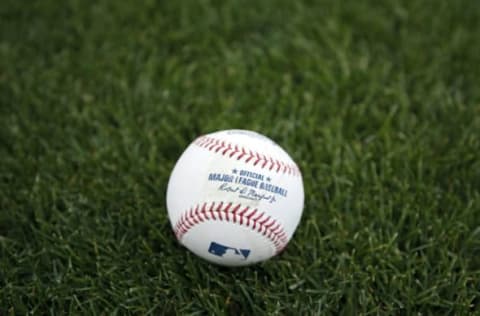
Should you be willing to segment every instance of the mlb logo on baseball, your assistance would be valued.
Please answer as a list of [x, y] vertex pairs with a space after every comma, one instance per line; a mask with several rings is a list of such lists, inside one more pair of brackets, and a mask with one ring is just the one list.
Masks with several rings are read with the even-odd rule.
[[254, 132], [242, 130], [225, 130], [202, 136], [192, 142], [178, 160], [171, 174], [167, 190], [167, 206], [169, 218], [176, 236], [180, 243], [197, 255], [213, 263], [230, 266], [240, 266], [252, 264], [266, 260], [274, 256], [284, 249], [298, 226], [303, 211], [304, 197], [303, 183], [300, 170], [291, 157], [278, 145], [267, 137]]
[[221, 243], [214, 242], [212, 241], [208, 250], [211, 254], [221, 257], [225, 257], [225, 254], [232, 253], [235, 255], [243, 256], [246, 260], [249, 255], [251, 251], [248, 249], [240, 249], [234, 248], [220, 244]]

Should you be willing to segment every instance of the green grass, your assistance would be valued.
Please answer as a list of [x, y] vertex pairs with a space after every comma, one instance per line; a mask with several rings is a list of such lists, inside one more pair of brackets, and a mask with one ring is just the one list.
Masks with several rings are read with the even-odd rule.
[[[480, 314], [480, 1], [474, 1], [194, 1], [27, 1], [5, 0], [0, 3], [0, 315], [51, 314], [209, 314], [256, 315], [373, 314], [402, 315]], [[271, 137], [289, 151], [303, 171], [306, 196], [304, 215], [293, 240], [281, 256], [259, 265], [238, 269], [221, 268], [200, 260], [176, 242], [166, 215], [165, 192], [170, 170], [185, 147], [199, 134], [230, 128], [252, 129]]]

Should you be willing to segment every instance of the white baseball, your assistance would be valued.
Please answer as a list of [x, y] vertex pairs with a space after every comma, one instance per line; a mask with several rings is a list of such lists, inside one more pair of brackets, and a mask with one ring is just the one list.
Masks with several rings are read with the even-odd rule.
[[167, 206], [169, 218], [177, 239], [187, 248], [197, 255], [213, 263], [229, 266], [240, 266], [252, 264], [269, 259], [283, 250], [296, 230], [302, 214], [304, 202], [304, 193], [302, 177], [299, 169], [290, 156], [279, 146], [267, 137], [251, 131], [241, 130], [224, 130], [199, 137], [188, 146], [175, 165], [169, 180], [167, 192]]

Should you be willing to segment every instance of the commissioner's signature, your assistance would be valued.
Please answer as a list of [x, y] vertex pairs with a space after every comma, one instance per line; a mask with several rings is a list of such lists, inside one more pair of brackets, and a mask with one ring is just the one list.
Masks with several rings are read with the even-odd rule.
[[238, 193], [238, 197], [256, 201], [265, 201], [271, 203], [276, 202], [276, 198], [275, 198], [274, 194], [265, 194], [251, 188], [240, 186], [232, 185], [228, 183], [222, 183], [218, 188], [218, 190], [230, 193]]

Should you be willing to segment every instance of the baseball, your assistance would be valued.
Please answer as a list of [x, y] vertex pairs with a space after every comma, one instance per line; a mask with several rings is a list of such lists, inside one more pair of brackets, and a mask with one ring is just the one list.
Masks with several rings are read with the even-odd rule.
[[169, 219], [175, 234], [180, 243], [198, 256], [216, 264], [227, 266], [244, 266], [267, 260], [282, 251], [292, 237], [300, 221], [304, 203], [304, 192], [301, 172], [287, 152], [269, 138], [255, 132], [244, 130], [224, 130], [201, 136], [191, 143], [178, 160], [170, 176], [167, 191], [167, 206]]

